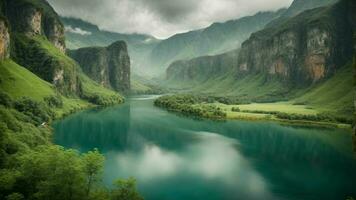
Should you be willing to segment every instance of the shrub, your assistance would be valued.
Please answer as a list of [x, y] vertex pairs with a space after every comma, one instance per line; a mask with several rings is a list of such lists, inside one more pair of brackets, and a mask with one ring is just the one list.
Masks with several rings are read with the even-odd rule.
[[3, 92], [0, 92], [0, 105], [4, 105], [6, 107], [12, 107], [12, 102], [11, 97], [7, 94]]
[[240, 112], [241, 111], [239, 107], [234, 107], [230, 110], [233, 112]]
[[28, 116], [33, 120], [35, 125], [39, 125], [43, 122], [47, 122], [54, 118], [55, 116], [53, 111], [49, 109], [47, 105], [43, 104], [44, 103], [37, 102], [28, 98], [23, 98], [14, 102], [14, 108], [20, 112], [21, 112]]
[[55, 96], [53, 96], [45, 97], [44, 100], [47, 104], [47, 105], [51, 107], [62, 108], [63, 106], [63, 101], [61, 96], [59, 95]]

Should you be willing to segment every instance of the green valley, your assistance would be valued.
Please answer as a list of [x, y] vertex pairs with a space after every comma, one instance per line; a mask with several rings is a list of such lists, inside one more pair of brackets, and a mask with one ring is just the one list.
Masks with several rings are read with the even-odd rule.
[[186, 199], [227, 200], [244, 199], [248, 200], [305, 199], [353, 199], [356, 195], [354, 187], [356, 164], [353, 150], [356, 151], [355, 107], [356, 63], [356, 2], [352, 0], [299, 0], [262, 2], [257, 0], [142, 1], [52, 0], [0, 0], [0, 200], [151, 200], [164, 199], [177, 200]]

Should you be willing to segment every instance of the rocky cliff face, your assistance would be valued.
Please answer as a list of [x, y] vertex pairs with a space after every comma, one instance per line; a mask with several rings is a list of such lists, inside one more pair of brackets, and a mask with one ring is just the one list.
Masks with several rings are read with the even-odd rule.
[[106, 87], [114, 89], [115, 91], [124, 92], [128, 92], [130, 89], [130, 58], [128, 54], [126, 43], [122, 41], [119, 41], [114, 43], [107, 47], [96, 47], [82, 48], [77, 50], [71, 51], [69, 53], [72, 58], [77, 61], [85, 73], [91, 78], [100, 84]]
[[5, 20], [5, 19], [0, 18], [0, 60], [2, 60], [9, 57], [10, 49], [10, 37], [6, 21]]
[[168, 68], [166, 72], [166, 78], [169, 80], [185, 81], [198, 80], [202, 81], [206, 80], [210, 78], [221, 76], [225, 74], [230, 72], [230, 69], [237, 65], [237, 61], [238, 49], [230, 52], [215, 56], [205, 56], [196, 58], [189, 60], [183, 60], [177, 61], [171, 64]]
[[[3, 0], [1, 6], [1, 13], [8, 22], [11, 33], [11, 57], [14, 61], [30, 70], [41, 78], [55, 85], [58, 91], [65, 95], [81, 95], [81, 84], [78, 75], [76, 63], [65, 55], [64, 29], [58, 16], [50, 5], [44, 0], [28, 1], [30, 0]], [[9, 42], [4, 42], [3, 47], [7, 47]], [[9, 37], [5, 34], [2, 34], [2, 38]], [[9, 41], [5, 39], [4, 41]]]
[[352, 1], [345, 0], [332, 7], [319, 8], [305, 12], [283, 23], [276, 24], [259, 32], [253, 34], [248, 40], [243, 43], [239, 57], [238, 68], [239, 76], [248, 73], [264, 73], [270, 76], [277, 76], [291, 84], [296, 85], [315, 83], [331, 75], [340, 67], [350, 60], [352, 56], [352, 23], [349, 17], [349, 13], [353, 13], [348, 4]]
[[161, 42], [153, 49], [148, 60], [151, 67], [157, 72], [165, 71], [170, 64], [178, 60], [194, 58], [200, 56], [220, 54], [229, 51], [239, 48], [242, 42], [246, 40], [253, 32], [260, 30], [268, 23], [279, 16], [286, 10], [282, 9], [275, 12], [261, 12], [254, 15], [241, 18], [236, 20], [232, 20], [222, 23], [215, 23], [204, 29], [189, 32], [175, 35]]
[[[329, 78], [335, 74], [338, 70], [351, 60], [353, 53], [353, 46], [352, 35], [355, 31], [355, 1], [349, 0], [341, 0], [339, 3], [329, 6], [306, 11], [285, 21], [284, 20], [268, 26], [264, 29], [252, 34], [250, 38], [243, 43], [240, 51], [233, 56], [222, 56], [224, 55], [200, 57], [192, 60], [174, 62], [167, 70], [167, 79], [176, 81], [195, 80], [195, 83], [205, 84], [204, 80], [210, 77], [219, 76], [224, 77], [218, 74], [227, 74], [234, 76], [235, 82], [254, 77], [256, 79], [263, 77], [263, 84], [275, 83], [281, 86], [281, 91], [273, 91], [274, 93], [283, 94], [295, 88], [305, 88]], [[225, 72], [220, 73], [221, 70], [225, 70]]]
[[64, 53], [65, 52], [65, 48], [64, 29], [63, 25], [60, 21], [59, 16], [55, 12], [51, 6], [44, 0], [34, 1], [33, 2], [24, 0], [6, 0], [6, 16], [10, 22], [12, 31], [24, 34], [30, 37], [37, 35], [43, 35], [61, 51]]

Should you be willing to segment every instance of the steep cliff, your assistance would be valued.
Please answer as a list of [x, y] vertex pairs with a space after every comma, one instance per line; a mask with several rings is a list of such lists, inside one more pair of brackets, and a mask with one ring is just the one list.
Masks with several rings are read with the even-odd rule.
[[73, 50], [75, 49], [93, 46], [105, 47], [117, 41], [125, 41], [128, 47], [128, 51], [132, 62], [131, 69], [133, 73], [140, 74], [147, 74], [146, 72], [150, 71], [147, 65], [147, 60], [149, 54], [152, 50], [160, 41], [152, 36], [143, 34], [130, 34], [111, 32], [103, 30], [100, 30], [98, 26], [82, 20], [73, 18], [63, 17], [61, 19], [65, 27], [66, 43], [68, 48]]
[[43, 79], [54, 84], [60, 93], [67, 95], [81, 95], [82, 91], [80, 81], [78, 76], [76, 63], [65, 55], [64, 30], [63, 26], [60, 21], [58, 16], [49, 4], [44, 0], [6, 0], [2, 2], [2, 12], [8, 21], [9, 26], [11, 30], [11, 58], [20, 65], [25, 67]]
[[[337, 4], [330, 6], [306, 11], [284, 22], [279, 23], [252, 34], [250, 38], [244, 42], [236, 57], [232, 57], [220, 55], [216, 56], [201, 57], [189, 60], [174, 62], [167, 70], [167, 80], [162, 83], [172, 88], [189, 92], [212, 93], [218, 95], [227, 95], [266, 101], [279, 100], [288, 100], [300, 97], [301, 102], [333, 110], [338, 110], [350, 115], [351, 90], [350, 77], [346, 77], [350, 71], [350, 63], [353, 53], [353, 46], [352, 35], [355, 31], [355, 2], [351, 0], [343, 0]], [[340, 94], [342, 98], [335, 99]], [[226, 72], [220, 72], [222, 68]]]
[[152, 51], [149, 58], [148, 63], [152, 70], [158, 73], [164, 72], [171, 63], [177, 60], [185, 59], [189, 59], [200, 56], [220, 54], [240, 47], [241, 43], [249, 37], [251, 33], [262, 29], [266, 24], [279, 17], [286, 9], [281, 9], [275, 12], [260, 12], [252, 16], [242, 17], [242, 18], [221, 23], [214, 23], [210, 26], [206, 28], [181, 34], [177, 34], [159, 43]]
[[5, 18], [4, 18], [0, 16], [0, 60], [4, 60], [4, 59], [9, 57], [10, 51], [10, 37], [7, 23]]
[[[33, 73], [26, 73], [28, 77], [21, 77], [19, 82], [23, 83], [23, 79], [29, 79], [34, 80], [36, 76], [47, 82], [57, 92], [70, 98], [81, 98], [99, 105], [110, 105], [122, 102], [123, 98], [117, 93], [101, 86], [86, 76], [82, 71], [76, 62], [65, 54], [64, 35], [64, 28], [53, 8], [44, 0], [1, 0], [0, 5], [0, 34], [0, 58], [7, 58], [10, 54], [10, 59], [5, 59], [3, 65], [5, 70], [6, 69], [16, 65], [19, 69], [24, 67]], [[6, 91], [12, 93], [22, 91], [25, 87], [15, 86], [7, 87], [10, 88], [17, 88], [16, 92], [11, 89]], [[11, 78], [5, 76], [4, 84], [10, 86], [10, 82], [13, 82]], [[37, 91], [25, 91], [31, 93], [37, 93]], [[5, 30], [10, 29], [10, 34]]]
[[69, 53], [72, 58], [77, 61], [85, 73], [91, 78], [103, 86], [114, 89], [115, 91], [126, 92], [130, 91], [130, 58], [128, 54], [126, 43], [122, 41], [119, 41], [114, 43], [107, 47], [93, 47], [83, 48], [76, 50], [70, 51]]
[[230, 72], [233, 67], [237, 65], [238, 49], [233, 51], [229, 52], [219, 55], [213, 56], [205, 56], [196, 58], [189, 60], [181, 60], [174, 62], [167, 68], [166, 73], [166, 77], [168, 80], [185, 81], [203, 81], [212, 78], [222, 76]]
[[49, 4], [44, 0], [5, 0], [6, 8], [6, 15], [11, 25], [11, 30], [15, 32], [23, 33], [28, 36], [39, 35], [43, 35], [61, 51], [65, 53], [65, 44], [64, 27], [60, 20], [59, 16], [57, 14]]
[[271, 77], [276, 76], [292, 86], [307, 86], [331, 76], [341, 67], [351, 60], [353, 49], [352, 41], [353, 27], [352, 21], [350, 15], [355, 13], [351, 5], [356, 3], [350, 0], [343, 0], [331, 7], [324, 7], [306, 11], [284, 22], [279, 23], [251, 35], [249, 39], [243, 43], [239, 56], [238, 69], [238, 76], [242, 76], [245, 74], [255, 74], [264, 73]]

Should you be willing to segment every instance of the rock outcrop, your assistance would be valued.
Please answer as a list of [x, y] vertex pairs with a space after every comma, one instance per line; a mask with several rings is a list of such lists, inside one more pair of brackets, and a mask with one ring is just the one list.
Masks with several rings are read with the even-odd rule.
[[91, 78], [103, 86], [114, 89], [115, 91], [127, 93], [130, 89], [130, 59], [127, 48], [126, 43], [122, 41], [119, 41], [114, 43], [107, 47], [93, 47], [83, 48], [76, 50], [70, 51], [69, 54], [72, 58], [78, 62], [84, 72]]
[[11, 58], [20, 65], [25, 67], [41, 78], [53, 84], [59, 92], [65, 95], [73, 95], [80, 96], [82, 91], [77, 69], [77, 63], [65, 55], [65, 51], [64, 28], [57, 14], [49, 4], [44, 0], [29, 1], [25, 0], [5, 0], [1, 2], [1, 13], [4, 17], [4, 23], [0, 22], [1, 40], [0, 50], [1, 57], [5, 57], [9, 56], [9, 36], [5, 31], [7, 23], [10, 29], [11, 43]]
[[210, 26], [206, 28], [185, 33], [177, 34], [167, 39], [160, 42], [152, 51], [149, 57], [147, 65], [158, 72], [162, 73], [169, 65], [175, 61], [185, 59], [191, 59], [199, 56], [214, 55], [224, 53], [239, 48], [242, 42], [246, 40], [250, 35], [252, 33], [262, 29], [267, 24], [276, 18], [278, 18], [286, 9], [281, 9], [275, 12], [260, 12], [252, 16], [247, 16], [242, 18], [221, 23], [214, 23]]
[[[353, 45], [352, 36], [355, 31], [355, 6], [356, 2], [352, 0], [341, 0], [340, 2], [326, 7], [322, 7], [305, 11], [298, 15], [287, 20], [282, 20], [266, 27], [266, 28], [251, 35], [249, 39], [244, 42], [239, 52], [235, 54], [236, 58], [222, 55], [201, 57], [185, 61], [177, 61], [170, 65], [166, 72], [168, 80], [182, 81], [189, 80], [195, 80], [203, 85], [204, 77], [209, 78], [221, 74], [230, 74], [237, 81], [242, 80], [247, 77], [264, 77], [266, 85], [269, 81], [281, 83], [286, 91], [296, 88], [308, 87], [332, 76], [342, 67], [352, 59], [353, 51]], [[219, 72], [224, 69], [226, 72]]]
[[1, 18], [0, 19], [0, 60], [2, 60], [9, 57], [10, 53], [10, 37], [7, 24], [5, 19]]
[[230, 52], [215, 56], [205, 56], [196, 58], [189, 60], [180, 60], [173, 63], [169, 66], [166, 72], [166, 78], [169, 80], [185, 81], [198, 80], [203, 81], [214, 77], [218, 77], [230, 72], [230, 69], [234, 68], [237, 64], [237, 60], [238, 50], [235, 50]]
[[250, 38], [242, 44], [238, 65], [238, 76], [248, 73], [264, 73], [270, 76], [277, 76], [286, 81], [294, 85], [309, 84], [317, 82], [332, 75], [336, 70], [350, 60], [352, 56], [352, 32], [353, 34], [352, 22], [349, 16], [353, 12], [348, 4], [352, 2], [348, 0], [344, 0], [330, 7], [324, 7], [306, 11], [299, 15], [283, 23], [278, 23], [259, 32], [252, 34]]
[[6, 0], [5, 14], [9, 21], [11, 25], [11, 30], [15, 32], [24, 34], [30, 37], [37, 35], [43, 35], [52, 43], [62, 52], [65, 53], [65, 44], [64, 27], [60, 20], [59, 16], [57, 14], [49, 4], [44, 0], [33, 1], [33, 2], [21, 0]]

